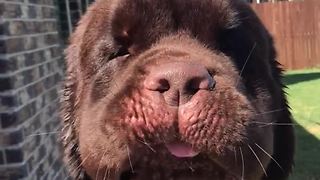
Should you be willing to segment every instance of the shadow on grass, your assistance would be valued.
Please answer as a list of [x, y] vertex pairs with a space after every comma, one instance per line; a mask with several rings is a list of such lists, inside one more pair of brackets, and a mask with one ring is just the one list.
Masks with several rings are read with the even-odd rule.
[[285, 75], [284, 83], [287, 85], [289, 85], [305, 81], [308, 81], [318, 79], [320, 78], [320, 72], [312, 72], [310, 73], [305, 73], [293, 74], [289, 74]]
[[[314, 180], [320, 180], [320, 152], [319, 154], [320, 146], [320, 140], [315, 137], [315, 136], [311, 134], [305, 129], [302, 126], [299, 125], [295, 126], [296, 136], [296, 147], [295, 162], [295, 166], [292, 177], [291, 176], [290, 180], [299, 180], [303, 179]], [[315, 124], [315, 126], [319, 126], [319, 130], [320, 129], [320, 125]]]

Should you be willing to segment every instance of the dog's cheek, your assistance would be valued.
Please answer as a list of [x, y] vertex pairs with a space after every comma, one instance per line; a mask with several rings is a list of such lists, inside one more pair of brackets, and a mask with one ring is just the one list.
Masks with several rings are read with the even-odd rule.
[[90, 78], [92, 79], [89, 83], [88, 88], [88, 92], [89, 90], [88, 96], [91, 97], [90, 102], [93, 103], [103, 99], [106, 96], [115, 94], [119, 85], [120, 85], [118, 81], [115, 77], [119, 77], [120, 75], [125, 74], [127, 73], [125, 67], [124, 69], [124, 65], [126, 62], [126, 57], [121, 57], [108, 61], [106, 60], [97, 71], [97, 73]]
[[[263, 171], [267, 168], [268, 164], [272, 161], [271, 157], [273, 153], [273, 148], [274, 138], [274, 133], [273, 128], [271, 125], [267, 126], [265, 124], [261, 125], [261, 124], [258, 125], [254, 123], [251, 122], [254, 121], [263, 121], [261, 117], [261, 119], [255, 119], [249, 122], [250, 124], [247, 128], [247, 139], [242, 147], [246, 157], [252, 161], [247, 167], [247, 171], [251, 171], [249, 169], [256, 168], [261, 174], [265, 173]], [[255, 167], [260, 167], [262, 168], [257, 168]]]
[[[253, 146], [258, 147], [259, 151], [263, 151], [263, 150], [271, 154], [273, 153], [273, 145], [274, 133], [272, 125], [266, 125], [262, 124], [256, 125], [258, 124], [254, 123], [248, 127], [248, 135], [250, 138], [248, 143]], [[267, 155], [262, 153], [264, 157], [264, 155]], [[254, 121], [258, 121], [260, 120], [256, 120]]]
[[[111, 173], [119, 172], [124, 163], [127, 159], [127, 145], [126, 140], [125, 133], [118, 130], [113, 126], [105, 123], [105, 112], [100, 108], [104, 106], [102, 102], [99, 102], [95, 105], [88, 106], [82, 108], [81, 114], [78, 119], [79, 148], [81, 160], [86, 171], [91, 177], [95, 177], [98, 173], [98, 177], [102, 176], [100, 179], [104, 179], [102, 175], [107, 168]], [[102, 171], [99, 173], [96, 171]]]

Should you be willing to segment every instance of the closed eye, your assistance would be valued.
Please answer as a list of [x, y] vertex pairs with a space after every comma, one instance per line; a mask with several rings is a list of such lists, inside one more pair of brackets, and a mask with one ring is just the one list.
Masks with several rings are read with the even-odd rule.
[[130, 54], [127, 48], [123, 47], [121, 47], [116, 51], [114, 52], [109, 55], [108, 60], [111, 60], [116, 58], [119, 57], [123, 56], [128, 55]]

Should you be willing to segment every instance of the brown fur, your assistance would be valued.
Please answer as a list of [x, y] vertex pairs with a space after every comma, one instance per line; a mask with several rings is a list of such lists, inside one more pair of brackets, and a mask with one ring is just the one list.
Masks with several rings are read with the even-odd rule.
[[[65, 148], [65, 158], [74, 179], [175, 179], [179, 180], [218, 179], [275, 180], [286, 180], [293, 166], [294, 141], [293, 128], [289, 126], [268, 125], [268, 123], [292, 123], [281, 81], [281, 70], [275, 60], [275, 52], [272, 39], [259, 20], [247, 4], [233, 0], [100, 0], [93, 4], [81, 21], [72, 37], [67, 53], [67, 74], [62, 102], [64, 126], [62, 137]], [[172, 106], [167, 104], [161, 96], [145, 89], [143, 83], [152, 73], [153, 69], [160, 65], [170, 63], [193, 63], [205, 67], [217, 84], [212, 91], [199, 91], [192, 95], [182, 94], [183, 104]], [[176, 158], [169, 153], [164, 144], [178, 139], [191, 145], [201, 153], [193, 158]], [[260, 147], [273, 156], [272, 160]]]

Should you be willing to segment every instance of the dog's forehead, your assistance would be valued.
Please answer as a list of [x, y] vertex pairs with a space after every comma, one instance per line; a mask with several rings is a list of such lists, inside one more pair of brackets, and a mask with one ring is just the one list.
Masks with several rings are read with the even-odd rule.
[[[115, 20], [119, 20], [123, 23], [131, 24], [139, 21], [145, 23], [156, 25], [160, 23], [167, 25], [171, 23], [176, 23], [173, 25], [187, 26], [194, 26], [199, 25], [203, 26], [204, 22], [210, 24], [209, 22], [214, 22], [218, 25], [223, 26], [226, 28], [234, 23], [236, 19], [236, 11], [233, 6], [234, 1], [226, 0], [160, 0], [120, 0], [116, 6], [115, 11], [113, 15]], [[203, 21], [208, 20], [210, 21]]]
[[147, 40], [156, 36], [178, 30], [190, 31], [194, 36], [203, 36], [204, 39], [208, 39], [217, 31], [221, 29], [227, 29], [237, 24], [237, 13], [233, 6], [233, 2], [228, 0], [181, 0], [120, 0], [112, 15], [112, 31], [114, 36], [134, 35], [135, 33], [141, 40], [141, 35], [143, 34]]

